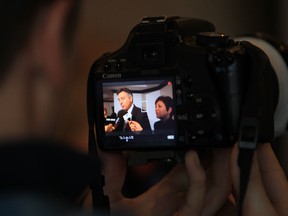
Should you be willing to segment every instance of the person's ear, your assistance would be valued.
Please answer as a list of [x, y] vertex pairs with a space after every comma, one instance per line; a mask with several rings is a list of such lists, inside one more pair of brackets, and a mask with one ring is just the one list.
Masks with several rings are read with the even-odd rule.
[[63, 84], [65, 77], [66, 63], [65, 54], [64, 33], [66, 25], [67, 18], [72, 6], [73, 1], [67, 0], [59, 0], [56, 1], [46, 8], [43, 8], [38, 17], [39, 17], [35, 25], [32, 33], [31, 42], [31, 49], [32, 61], [34, 61], [35, 67], [39, 69], [38, 73], [46, 73], [41, 75], [43, 75], [47, 78], [55, 85], [60, 86]]

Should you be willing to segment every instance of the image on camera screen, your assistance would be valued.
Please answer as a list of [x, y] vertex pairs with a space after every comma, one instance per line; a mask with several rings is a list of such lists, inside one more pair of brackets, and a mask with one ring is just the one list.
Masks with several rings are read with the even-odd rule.
[[176, 144], [177, 130], [175, 118], [175, 104], [173, 92], [174, 83], [173, 78], [158, 78], [157, 80], [153, 79], [149, 80], [138, 80], [102, 81], [104, 120], [104, 140], [103, 147], [107, 149], [116, 149], [161, 148], [174, 147]]

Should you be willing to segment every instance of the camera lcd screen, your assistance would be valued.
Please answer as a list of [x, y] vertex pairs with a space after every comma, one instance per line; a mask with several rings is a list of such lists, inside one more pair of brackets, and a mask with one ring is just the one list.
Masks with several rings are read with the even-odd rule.
[[103, 96], [104, 126], [104, 136], [102, 137], [103, 143], [102, 147], [105, 149], [142, 149], [175, 147], [177, 135], [177, 124], [175, 120], [175, 116], [174, 84], [175, 82], [173, 78], [156, 78], [158, 79], [136, 80], [123, 80], [112, 81], [102, 80], [101, 85]]

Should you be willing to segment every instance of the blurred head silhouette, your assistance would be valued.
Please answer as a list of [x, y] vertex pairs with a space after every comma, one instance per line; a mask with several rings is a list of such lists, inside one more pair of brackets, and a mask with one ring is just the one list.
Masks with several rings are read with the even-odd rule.
[[73, 47], [73, 37], [76, 26], [76, 22], [79, 9], [80, 1], [74, 0], [10, 0], [1, 2], [0, 13], [0, 25], [1, 29], [0, 40], [1, 45], [0, 56], [0, 138], [10, 138], [32, 136], [50, 136], [54, 128], [56, 119], [59, 118], [57, 110], [61, 105], [61, 98], [64, 92], [67, 75], [70, 70]]

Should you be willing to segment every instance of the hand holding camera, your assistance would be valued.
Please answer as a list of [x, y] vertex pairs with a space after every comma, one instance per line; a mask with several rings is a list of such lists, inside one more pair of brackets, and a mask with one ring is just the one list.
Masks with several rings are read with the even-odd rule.
[[[213, 158], [209, 169], [204, 169], [196, 152], [194, 151], [187, 151], [185, 158], [185, 164], [179, 164], [166, 176], [158, 183], [144, 193], [133, 199], [125, 198], [122, 193], [122, 189], [126, 176], [126, 160], [122, 153], [99, 151], [100, 158], [103, 163], [103, 173], [106, 179], [105, 194], [109, 195], [112, 215], [118, 215], [124, 212], [134, 216], [159, 215], [190, 216], [190, 215], [201, 216], [209, 215], [232, 216], [237, 216], [237, 204], [240, 192], [239, 185], [239, 179], [240, 175], [237, 163], [238, 155], [238, 144], [232, 148], [213, 149]], [[274, 154], [270, 144], [262, 144], [257, 150], [253, 162], [251, 173], [251, 179], [247, 191], [246, 199], [243, 206], [243, 216], [268, 215], [277, 215], [281, 216], [286, 215], [287, 211], [288, 189], [286, 178]]]

